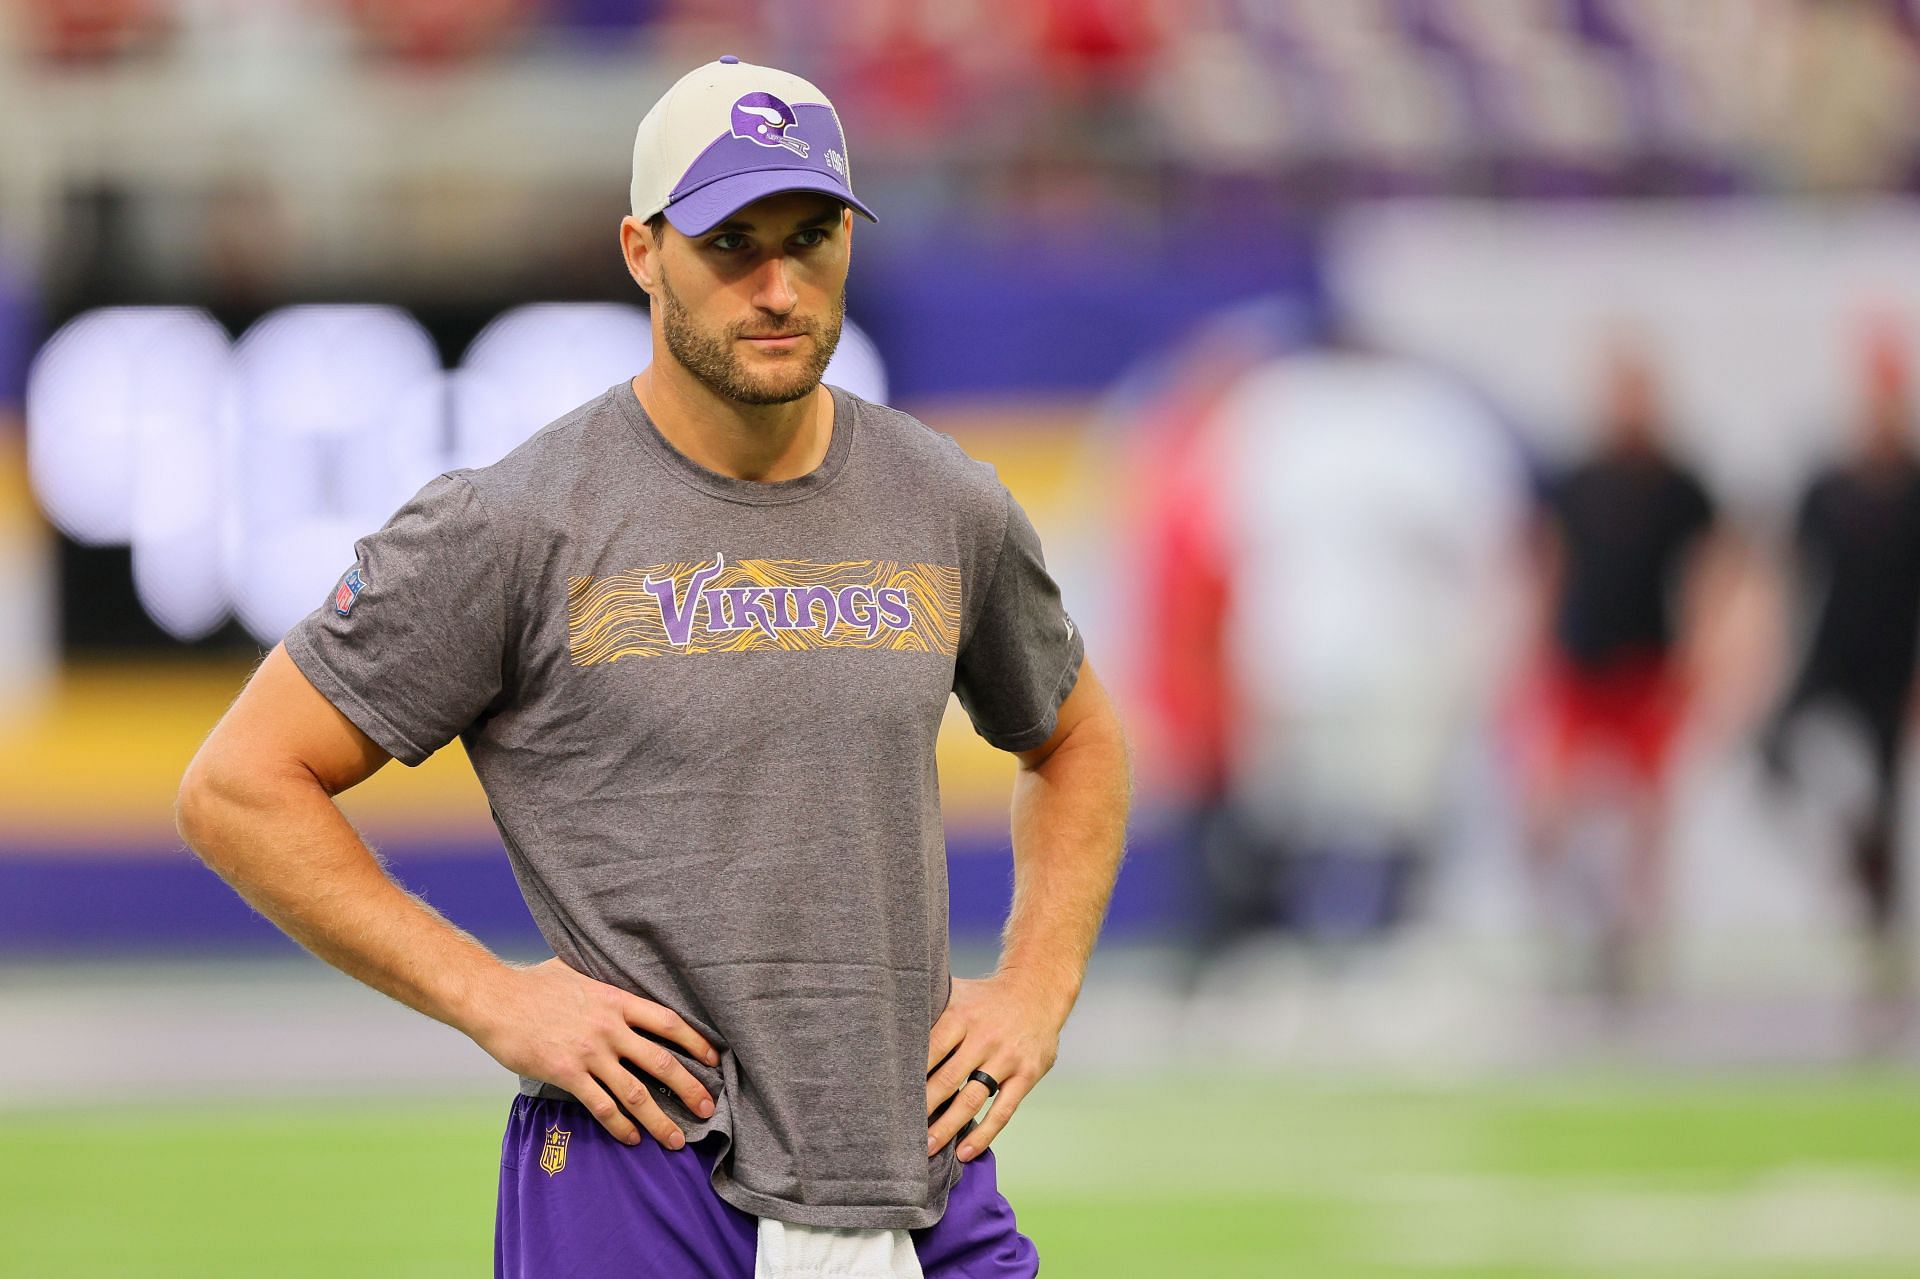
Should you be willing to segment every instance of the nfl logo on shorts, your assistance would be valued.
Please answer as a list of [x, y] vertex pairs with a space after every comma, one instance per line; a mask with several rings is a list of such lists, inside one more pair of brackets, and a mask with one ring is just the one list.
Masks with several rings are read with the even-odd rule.
[[570, 1131], [560, 1129], [555, 1125], [548, 1129], [539, 1167], [551, 1177], [565, 1169]]
[[333, 601], [333, 606], [336, 613], [343, 617], [348, 616], [366, 582], [357, 566], [347, 573], [338, 586]]

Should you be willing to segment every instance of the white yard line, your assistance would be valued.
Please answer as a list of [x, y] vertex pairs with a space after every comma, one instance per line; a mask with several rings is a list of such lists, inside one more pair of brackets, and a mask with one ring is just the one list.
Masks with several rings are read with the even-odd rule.
[[[1448, 1083], [1597, 1065], [1699, 1068], [1846, 1062], [1850, 1047], [1845, 1006], [1828, 994], [1800, 993], [1789, 998], [1668, 1001], [1624, 1023], [1610, 1023], [1580, 1003], [1552, 1000], [1469, 956], [1423, 952], [1417, 946], [1367, 955], [1336, 969], [1278, 951], [1256, 952], [1207, 977], [1192, 1000], [1178, 995], [1166, 953], [1138, 950], [1101, 955], [1063, 1042], [1058, 1075], [1128, 1079], [1179, 1072], [1287, 1071]], [[512, 1091], [510, 1078], [465, 1038], [308, 959], [296, 958], [0, 966], [0, 1107], [69, 1102], [399, 1090]], [[987, 961], [969, 954], [955, 961], [959, 973], [978, 971]], [[1920, 1065], [1920, 1053], [1909, 1043], [1903, 1059]]]
[[1557, 1273], [1632, 1274], [1638, 1279], [1698, 1279], [1704, 1272], [1762, 1276], [1779, 1268], [1920, 1263], [1920, 1179], [1848, 1167], [1790, 1165], [1726, 1190], [1667, 1189], [1595, 1179], [1450, 1176], [1397, 1181], [1390, 1177], [1342, 1188], [1365, 1219], [1368, 1245], [1354, 1255], [1378, 1262], [1446, 1271], [1499, 1265], [1538, 1266]]

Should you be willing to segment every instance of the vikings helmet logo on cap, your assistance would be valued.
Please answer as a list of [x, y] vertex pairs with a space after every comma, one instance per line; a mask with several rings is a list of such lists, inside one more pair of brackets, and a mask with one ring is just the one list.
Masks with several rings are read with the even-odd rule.
[[843, 130], [834, 108], [815, 85], [787, 72], [745, 63], [730, 55], [686, 73], [655, 103], [636, 129], [630, 200], [634, 218], [644, 222], [660, 214], [684, 236], [706, 235], [737, 211], [758, 200], [789, 192], [818, 192], [871, 220], [874, 214], [853, 193]]
[[809, 153], [809, 144], [799, 139], [786, 136], [786, 131], [797, 123], [796, 114], [790, 105], [770, 93], [756, 92], [744, 95], [733, 104], [731, 115], [731, 135], [770, 148], [783, 147], [804, 158]]

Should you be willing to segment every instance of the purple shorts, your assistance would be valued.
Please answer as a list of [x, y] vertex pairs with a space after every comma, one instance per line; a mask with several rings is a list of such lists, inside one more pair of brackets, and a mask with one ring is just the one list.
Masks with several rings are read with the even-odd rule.
[[[577, 1102], [521, 1097], [514, 1101], [503, 1142], [495, 1243], [496, 1279], [611, 1279], [642, 1275], [650, 1279], [753, 1279], [758, 1227], [756, 1219], [719, 1198], [709, 1180], [720, 1137], [713, 1137], [672, 1152], [649, 1137], [633, 1148], [616, 1141]], [[965, 1166], [938, 1224], [910, 1232], [926, 1279], [1031, 1279], [1039, 1272], [1036, 1248], [1017, 1228], [1011, 1207], [996, 1189], [994, 1159], [990, 1151]], [[567, 1135], [563, 1144], [547, 1137], [555, 1126]]]

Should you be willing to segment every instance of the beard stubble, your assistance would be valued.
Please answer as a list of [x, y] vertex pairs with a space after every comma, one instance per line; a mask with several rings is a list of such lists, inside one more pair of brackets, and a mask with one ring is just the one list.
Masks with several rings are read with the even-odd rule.
[[743, 324], [732, 326], [722, 335], [702, 330], [680, 301], [663, 268], [660, 279], [663, 302], [662, 329], [670, 354], [717, 395], [748, 405], [772, 405], [792, 402], [811, 394], [819, 384], [836, 348], [844, 325], [845, 290], [836, 295], [824, 319], [782, 324], [783, 329], [807, 333], [812, 339], [810, 357], [792, 369], [780, 368], [763, 375], [748, 371], [734, 349], [734, 341], [754, 334], [754, 326]]

